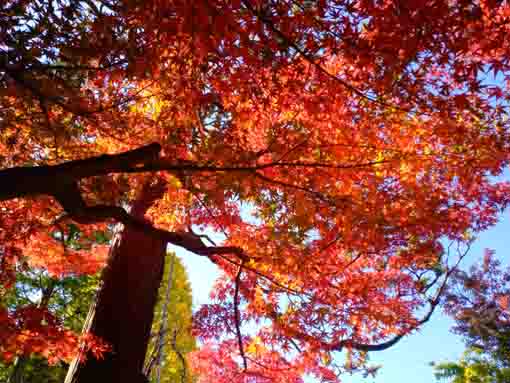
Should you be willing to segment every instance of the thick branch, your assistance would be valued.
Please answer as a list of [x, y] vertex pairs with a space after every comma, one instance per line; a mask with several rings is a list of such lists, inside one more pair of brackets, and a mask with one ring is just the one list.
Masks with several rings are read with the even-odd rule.
[[61, 191], [66, 189], [66, 186], [80, 179], [95, 176], [122, 172], [136, 169], [139, 165], [146, 165], [157, 158], [161, 148], [160, 144], [154, 143], [123, 153], [111, 155], [106, 155], [68, 162], [53, 166], [17, 167], [0, 170], [0, 200], [5, 200], [32, 195], [45, 194], [55, 196]]
[[70, 217], [81, 223], [89, 223], [113, 219], [127, 226], [148, 234], [162, 239], [167, 242], [184, 248], [189, 251], [202, 256], [208, 256], [226, 254], [234, 254], [243, 259], [248, 259], [241, 248], [230, 246], [214, 246], [210, 247], [206, 246], [198, 236], [191, 233], [181, 232], [170, 232], [154, 227], [149, 223], [135, 218], [128, 213], [122, 207], [103, 205], [96, 205], [96, 206], [80, 208], [74, 211], [69, 211]]
[[114, 173], [130, 173], [163, 171], [178, 172], [244, 172], [255, 175], [267, 182], [284, 187], [290, 187], [313, 193], [318, 198], [324, 198], [320, 194], [299, 186], [285, 183], [264, 177], [257, 170], [272, 167], [320, 167], [346, 169], [371, 166], [376, 163], [344, 164], [346, 165], [296, 162], [279, 162], [257, 165], [224, 166], [202, 165], [186, 162], [171, 162], [158, 158], [161, 147], [157, 142], [136, 149], [122, 153], [72, 161], [57, 165], [32, 167], [17, 167], [0, 170], [0, 201], [14, 198], [44, 194], [53, 196], [58, 200], [69, 215], [78, 222], [89, 223], [114, 219], [128, 226], [135, 228], [151, 235], [159, 237], [170, 243], [184, 248], [199, 255], [206, 256], [226, 254], [234, 254], [243, 260], [249, 259], [241, 249], [236, 247], [206, 246], [198, 236], [191, 233], [183, 233], [169, 232], [155, 228], [148, 223], [136, 219], [120, 207], [103, 205], [93, 206], [87, 206], [82, 198], [78, 184], [78, 179]]
[[[364, 163], [344, 164], [308, 162], [274, 162], [263, 164], [228, 166], [202, 165], [196, 163], [171, 161], [157, 158], [162, 147], [157, 143], [153, 143], [139, 148], [118, 154], [106, 155], [85, 159], [70, 161], [59, 165], [30, 167], [17, 167], [0, 170], [0, 200], [4, 200], [31, 195], [49, 194], [54, 196], [61, 190], [65, 189], [65, 185], [84, 178], [116, 173], [139, 173], [163, 171], [176, 172], [243, 172], [252, 174], [258, 170], [277, 167], [348, 169], [360, 169], [384, 163], [389, 161], [368, 162]], [[266, 181], [285, 187], [300, 188], [299, 186], [287, 184], [274, 180], [266, 179]], [[256, 177], [263, 178], [261, 174], [257, 172]], [[305, 187], [300, 190], [308, 191]]]
[[377, 344], [366, 344], [354, 342], [348, 340], [342, 341], [336, 344], [332, 345], [331, 350], [337, 351], [341, 351], [345, 347], [346, 347], [361, 351], [382, 351], [387, 349], [391, 347], [397, 343], [403, 338], [407, 335], [413, 330], [424, 324], [429, 321], [434, 311], [437, 304], [433, 304], [425, 316], [418, 323], [418, 324], [408, 331], [400, 334], [387, 341]]
[[390, 348], [398, 342], [412, 331], [418, 328], [430, 320], [431, 317], [439, 303], [445, 289], [448, 281], [453, 272], [457, 269], [460, 263], [469, 252], [471, 244], [469, 243], [464, 253], [460, 254], [457, 261], [447, 272], [443, 281], [437, 291], [434, 298], [429, 299], [430, 307], [426, 315], [409, 330], [400, 334], [385, 342], [377, 344], [364, 344], [355, 342], [348, 340], [344, 340], [328, 346], [329, 350], [340, 351], [345, 347], [347, 347], [362, 351], [381, 351]]

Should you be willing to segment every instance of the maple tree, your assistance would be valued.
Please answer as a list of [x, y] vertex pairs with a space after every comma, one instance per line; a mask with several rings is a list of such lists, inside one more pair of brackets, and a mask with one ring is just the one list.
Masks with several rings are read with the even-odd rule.
[[[164, 269], [164, 260], [166, 252], [166, 241], [156, 236], [151, 236], [135, 227], [126, 227], [117, 231], [112, 241], [107, 263], [102, 273], [101, 283], [95, 302], [90, 308], [83, 329], [84, 334], [92, 334], [108, 345], [109, 351], [100, 360], [94, 354], [96, 350], [82, 343], [82, 347], [70, 365], [65, 382], [89, 382], [99, 378], [106, 381], [131, 382], [146, 382], [146, 377], [143, 371], [145, 357], [154, 317], [154, 310]], [[164, 183], [158, 180], [145, 182], [140, 192], [130, 207], [130, 214], [134, 219], [141, 220], [154, 201], [160, 199], [165, 189]]]
[[501, 261], [497, 260], [493, 251], [486, 249], [481, 264], [473, 265], [469, 271], [456, 271], [450, 287], [445, 296], [445, 311], [455, 319], [454, 331], [463, 337], [469, 347], [478, 348], [495, 356], [503, 365], [510, 367], [510, 345], [508, 341], [510, 334], [510, 268], [501, 266]]
[[442, 362], [435, 365], [436, 377], [441, 378], [452, 378], [452, 383], [475, 383], [506, 382], [510, 377], [510, 269], [502, 267], [501, 262], [496, 259], [493, 251], [486, 249], [482, 264], [472, 266], [469, 271], [456, 271], [451, 284], [444, 298], [444, 307], [447, 313], [453, 317], [455, 321], [454, 332], [462, 336], [467, 346], [467, 350], [459, 361], [453, 362]]
[[[347, 368], [355, 368], [365, 352], [389, 348], [428, 320], [437, 304], [454, 269], [444, 242], [469, 243], [471, 234], [491, 227], [510, 200], [510, 184], [493, 178], [508, 167], [510, 143], [508, 123], [509, 49], [509, 4], [497, 0], [415, 1], [322, 0], [312, 1], [266, 1], [6, 0], [0, 7], [0, 194], [1, 282], [6, 290], [15, 282], [14, 266], [23, 259], [54, 274], [91, 273], [104, 262], [105, 248], [64, 249], [58, 239], [69, 235], [67, 223], [74, 222], [86, 236], [115, 220], [157, 242], [172, 243], [213, 261], [223, 272], [210, 303], [195, 313], [195, 331], [204, 345], [191, 359], [203, 381], [260, 381], [299, 382], [306, 373], [334, 382], [343, 368], [332, 363], [333, 354], [348, 349], [351, 356]], [[85, 334], [81, 338], [32, 306], [0, 311], [0, 350], [5, 359], [28, 350], [70, 360], [81, 341], [100, 352], [98, 340]], [[132, 203], [151, 177], [165, 181], [165, 191], [143, 216], [133, 215], [122, 207]], [[157, 290], [158, 265], [149, 275], [140, 274], [140, 287]], [[225, 234], [223, 244], [210, 243], [198, 233], [208, 229]], [[110, 292], [113, 303], [124, 292]], [[244, 328], [258, 323], [255, 333]]]

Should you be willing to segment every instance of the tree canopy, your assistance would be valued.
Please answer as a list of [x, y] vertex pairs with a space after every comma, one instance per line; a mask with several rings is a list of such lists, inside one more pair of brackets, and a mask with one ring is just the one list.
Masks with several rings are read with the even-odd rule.
[[[77, 277], [67, 277], [59, 279], [50, 277], [42, 270], [26, 269], [18, 275], [16, 286], [2, 296], [1, 305], [11, 310], [32, 305], [44, 309], [61, 320], [62, 325], [79, 334], [88, 311], [88, 307], [93, 299], [99, 279], [97, 275], [84, 275]], [[43, 353], [44, 347], [37, 349], [37, 344], [27, 344], [27, 350], [19, 349], [10, 351], [19, 355], [15, 358], [0, 362], [0, 381], [10, 383], [20, 383], [24, 382], [37, 383], [60, 383], [64, 380], [67, 369], [67, 365], [58, 360], [52, 360], [49, 366], [48, 361], [53, 355]]]
[[[438, 304], [455, 267], [475, 233], [490, 227], [510, 201], [510, 184], [495, 178], [508, 168], [510, 143], [508, 112], [510, 77], [509, 4], [498, 0], [416, 0], [412, 1], [292, 0], [193, 0], [6, 0], [0, 6], [0, 278], [3, 292], [14, 285], [16, 264], [25, 261], [58, 276], [94, 273], [104, 260], [105, 250], [94, 245], [71, 248], [61, 246], [73, 223], [84, 233], [83, 240], [116, 220], [211, 260], [223, 271], [210, 303], [200, 308], [194, 318], [195, 332], [205, 346], [192, 357], [195, 368], [204, 381], [300, 382], [306, 373], [334, 382], [344, 368], [331, 363], [333, 353], [348, 349], [355, 365], [365, 351], [387, 349], [427, 321]], [[80, 341], [101, 352], [101, 342], [88, 336], [79, 337], [64, 327], [62, 321], [28, 305], [14, 309], [0, 308], [0, 351], [5, 359], [30, 350], [69, 360]], [[124, 209], [149, 176], [166, 180], [165, 193], [141, 221]], [[224, 234], [223, 243], [212, 243], [201, 235], [206, 229]]]

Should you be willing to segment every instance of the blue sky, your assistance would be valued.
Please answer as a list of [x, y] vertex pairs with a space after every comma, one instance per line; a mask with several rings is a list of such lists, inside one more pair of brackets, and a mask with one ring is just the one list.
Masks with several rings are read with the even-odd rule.
[[[433, 316], [430, 322], [425, 325], [420, 332], [404, 339], [392, 348], [378, 353], [372, 353], [370, 358], [372, 362], [384, 365], [374, 379], [370, 378], [364, 379], [360, 376], [343, 376], [343, 382], [348, 383], [406, 383], [410, 381], [414, 383], [432, 383], [436, 382], [429, 362], [434, 361], [454, 360], [461, 356], [464, 346], [460, 338], [449, 331], [453, 322], [439, 312]], [[485, 248], [496, 250], [496, 254], [507, 266], [510, 262], [510, 211], [508, 210], [502, 214], [499, 223], [489, 230], [480, 234], [471, 249], [469, 255], [462, 264], [465, 267], [481, 257]]]
[[[441, 313], [437, 312], [430, 321], [417, 333], [404, 339], [392, 348], [381, 352], [371, 354], [370, 360], [374, 363], [383, 365], [375, 378], [364, 378], [358, 374], [352, 376], [344, 375], [341, 380], [345, 383], [407, 383], [411, 381], [415, 383], [434, 383], [433, 369], [428, 362], [457, 359], [462, 353], [464, 347], [460, 338], [449, 331], [452, 321]], [[462, 265], [466, 267], [482, 256], [485, 248], [496, 250], [496, 254], [508, 265], [510, 260], [510, 211], [508, 210], [502, 214], [499, 223], [488, 231], [480, 234], [471, 249], [468, 257], [464, 260]], [[194, 306], [208, 302], [210, 290], [218, 272], [215, 266], [205, 258], [194, 255], [180, 249], [173, 248], [183, 260], [187, 268], [192, 285]]]

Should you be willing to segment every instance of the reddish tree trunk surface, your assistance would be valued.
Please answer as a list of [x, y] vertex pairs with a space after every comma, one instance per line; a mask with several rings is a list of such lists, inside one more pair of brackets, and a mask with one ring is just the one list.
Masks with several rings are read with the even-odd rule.
[[[142, 371], [153, 318], [153, 312], [162, 275], [166, 248], [166, 241], [126, 227], [114, 239], [110, 252], [108, 264], [103, 273], [102, 285], [97, 298], [90, 310], [84, 329], [100, 337], [110, 345], [113, 350], [99, 360], [90, 355], [84, 363], [73, 362], [66, 377], [65, 383], [98, 383], [102, 382], [115, 383], [141, 383], [147, 381]], [[161, 186], [146, 186], [131, 208], [131, 212], [136, 218], [143, 219], [144, 214], [154, 200], [161, 195]]]

